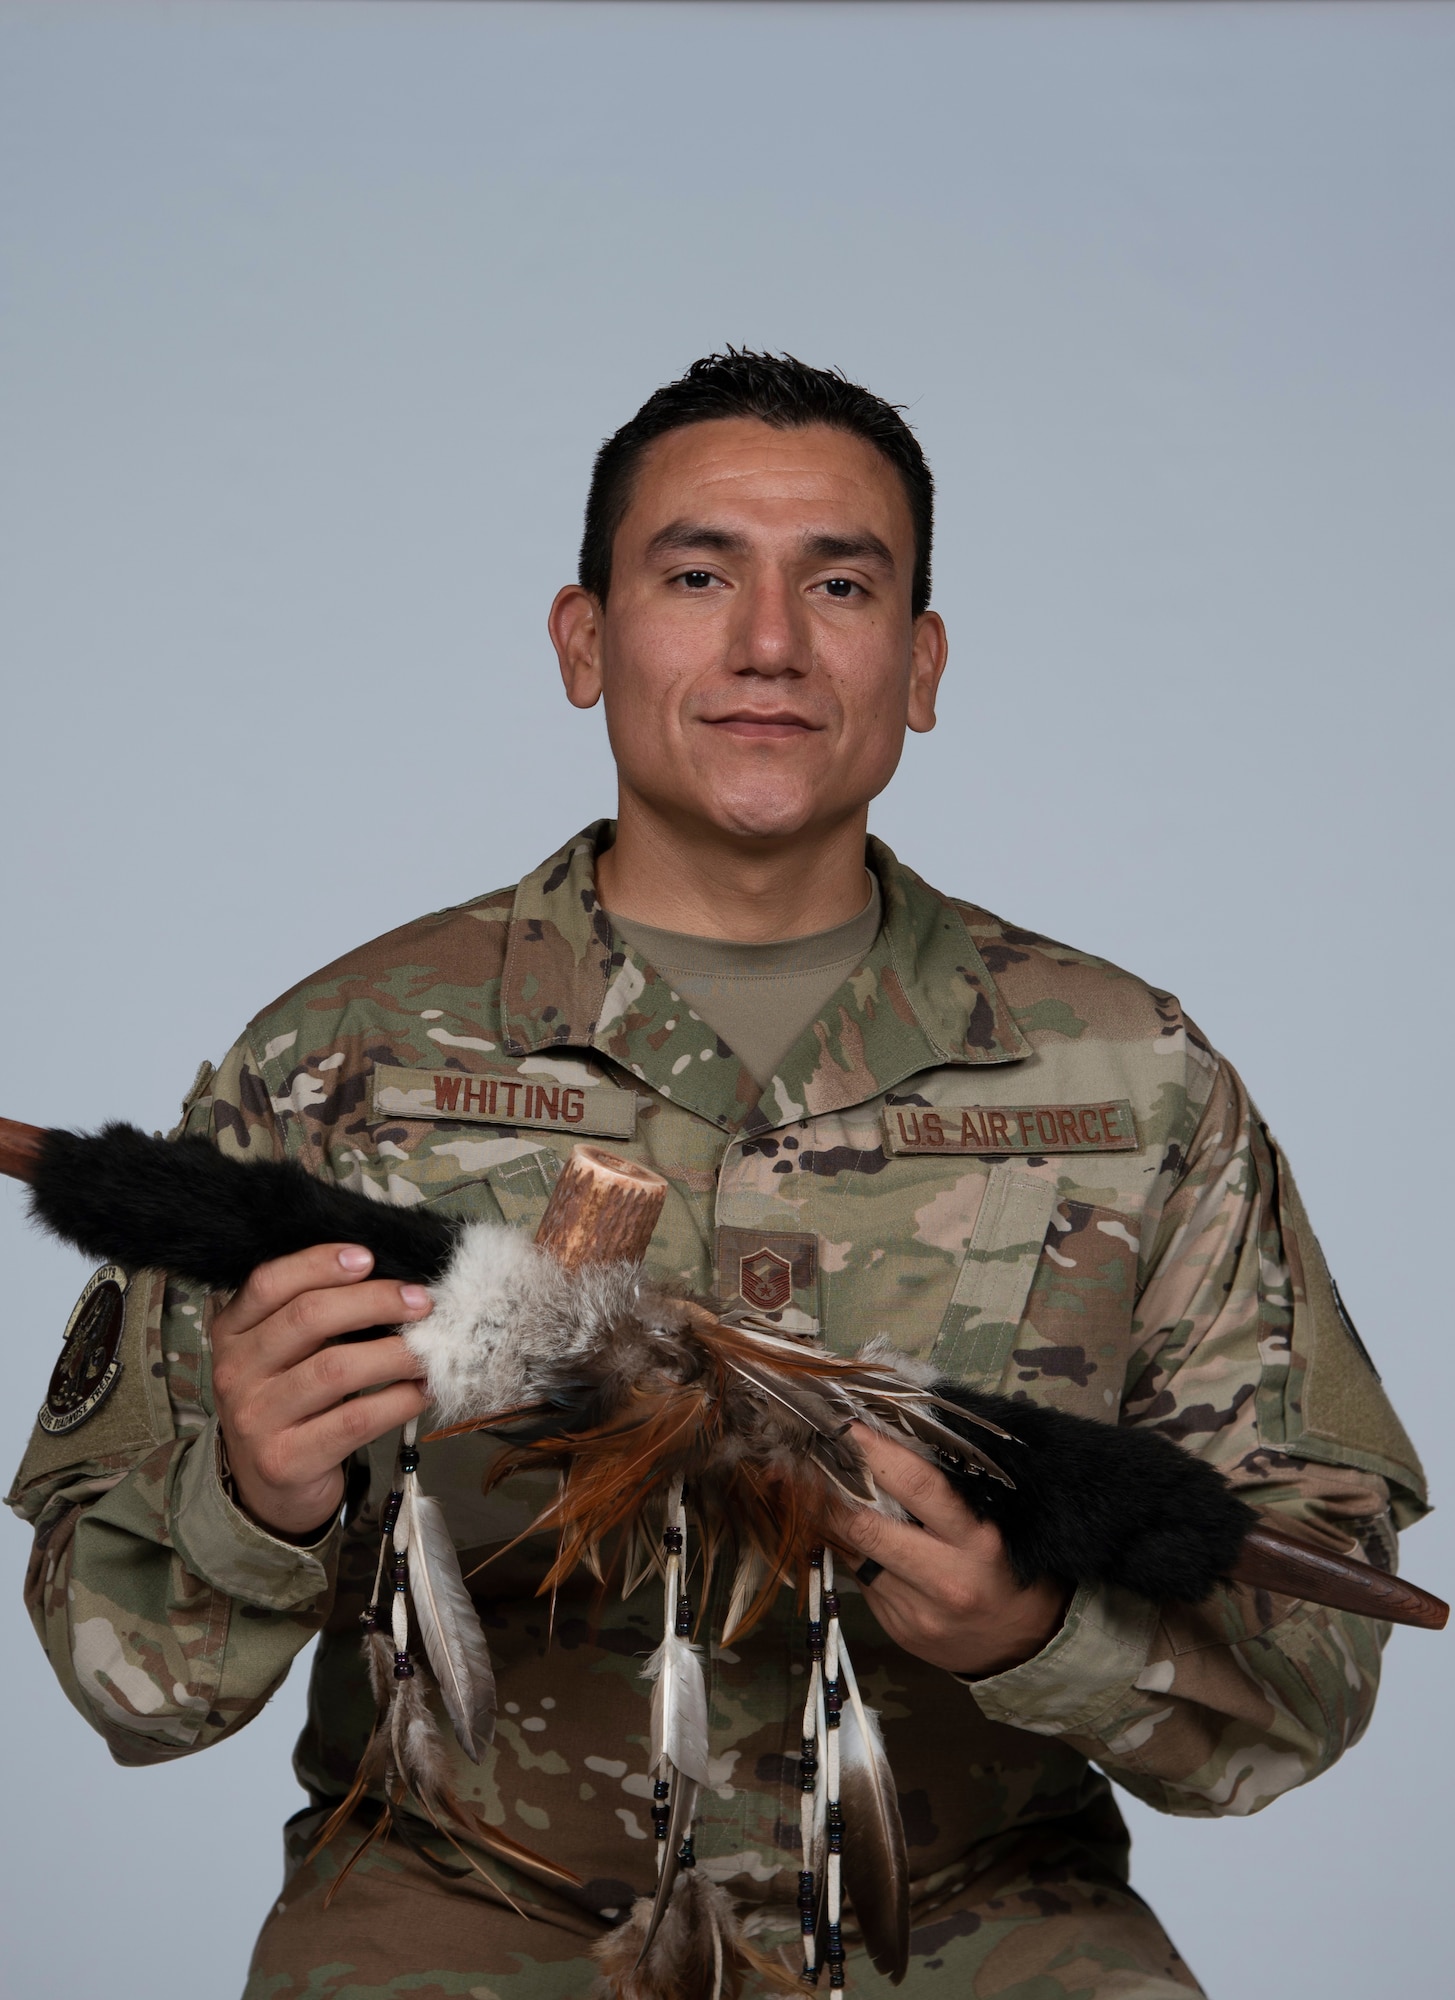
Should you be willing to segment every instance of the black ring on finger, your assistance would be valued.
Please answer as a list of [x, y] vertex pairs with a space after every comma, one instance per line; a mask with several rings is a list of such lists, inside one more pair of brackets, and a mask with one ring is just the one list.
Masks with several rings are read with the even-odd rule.
[[853, 1573], [862, 1587], [866, 1588], [872, 1585], [883, 1572], [884, 1565], [871, 1558], [865, 1560]]

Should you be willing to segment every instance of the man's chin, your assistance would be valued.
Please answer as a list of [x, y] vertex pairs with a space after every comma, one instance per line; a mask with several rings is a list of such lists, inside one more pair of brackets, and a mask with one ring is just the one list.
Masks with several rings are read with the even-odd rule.
[[735, 844], [777, 846], [842, 822], [856, 807], [838, 796], [824, 797], [821, 787], [809, 782], [791, 782], [781, 773], [770, 783], [765, 776], [752, 782], [721, 782], [721, 774], [699, 767], [688, 789], [673, 785], [671, 792], [642, 790], [636, 794], [654, 817], [676, 826], [679, 835], [695, 843], [716, 837]]
[[749, 842], [774, 843], [791, 840], [814, 826], [822, 816], [821, 802], [801, 789], [753, 789], [694, 800], [696, 810], [716, 831], [729, 838]]

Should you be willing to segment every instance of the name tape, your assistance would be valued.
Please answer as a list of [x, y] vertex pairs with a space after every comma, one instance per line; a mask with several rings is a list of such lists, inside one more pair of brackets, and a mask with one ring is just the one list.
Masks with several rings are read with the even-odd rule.
[[602, 1082], [571, 1084], [552, 1077], [523, 1076], [516, 1070], [491, 1072], [421, 1071], [381, 1066], [374, 1071], [372, 1101], [376, 1118], [440, 1119], [626, 1139], [635, 1136], [636, 1094], [632, 1090]]
[[893, 1155], [928, 1154], [1040, 1155], [1054, 1153], [1095, 1153], [1138, 1149], [1139, 1142], [1131, 1102], [1120, 1100], [1089, 1104], [1048, 1104], [997, 1107], [942, 1105], [932, 1108], [889, 1105], [884, 1112], [887, 1149]]

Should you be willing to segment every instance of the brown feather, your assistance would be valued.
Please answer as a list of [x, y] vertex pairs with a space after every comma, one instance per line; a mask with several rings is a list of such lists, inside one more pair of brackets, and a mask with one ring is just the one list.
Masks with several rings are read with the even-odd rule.
[[[307, 1858], [311, 1860], [343, 1831], [366, 1795], [384, 1791], [386, 1820], [407, 1791], [413, 1794], [428, 1821], [454, 1845], [458, 1832], [516, 1867], [574, 1887], [581, 1886], [581, 1877], [485, 1822], [457, 1793], [451, 1780], [447, 1753], [428, 1703], [429, 1683], [421, 1668], [404, 1680], [393, 1679], [393, 1644], [378, 1632], [366, 1634], [364, 1649], [377, 1701], [383, 1691], [383, 1711], [370, 1737], [351, 1786], [320, 1829]], [[502, 1886], [487, 1877], [511, 1905], [518, 1908]], [[377, 1824], [368, 1839], [378, 1836]]]
[[371, 1845], [382, 1836], [386, 1837], [392, 1821], [392, 1810], [386, 1806], [374, 1823], [358, 1842], [341, 1869], [330, 1884], [323, 1900], [323, 1909], [329, 1910], [336, 1896]]
[[377, 1723], [359, 1763], [358, 1770], [348, 1792], [337, 1804], [320, 1829], [305, 1859], [308, 1864], [338, 1836], [364, 1798], [385, 1776], [387, 1761], [387, 1737]]
[[840, 1663], [850, 1697], [844, 1708], [840, 1732], [840, 1800], [844, 1825], [842, 1865], [844, 1883], [874, 1968], [897, 1985], [907, 1971], [909, 1948], [909, 1876], [905, 1838], [894, 1781], [875, 1713], [864, 1706], [846, 1652], [841, 1652]]

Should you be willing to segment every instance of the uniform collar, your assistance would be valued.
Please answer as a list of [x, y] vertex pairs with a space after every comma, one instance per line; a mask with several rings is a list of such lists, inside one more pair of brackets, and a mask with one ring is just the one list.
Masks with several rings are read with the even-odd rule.
[[589, 1049], [625, 1067], [653, 1090], [725, 1129], [751, 1134], [864, 1102], [928, 1067], [1009, 1063], [1030, 1053], [955, 905], [902, 865], [882, 842], [869, 838], [866, 860], [878, 877], [884, 899], [884, 925], [866, 961], [829, 1000], [761, 1094], [755, 1081], [648, 963], [616, 936], [595, 892], [595, 859], [613, 837], [613, 822], [599, 821], [584, 830], [517, 886], [500, 995], [505, 1050], [516, 1057], [566, 1045]]

